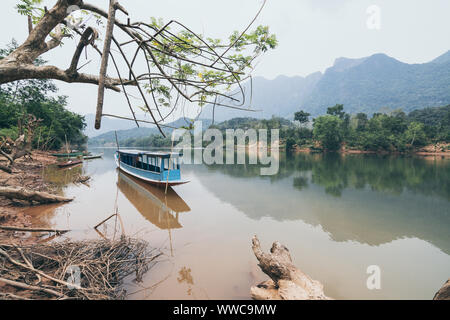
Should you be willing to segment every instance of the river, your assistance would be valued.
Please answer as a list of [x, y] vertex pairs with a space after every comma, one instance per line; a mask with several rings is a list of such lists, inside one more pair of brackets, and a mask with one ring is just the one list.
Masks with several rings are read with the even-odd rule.
[[[102, 236], [117, 237], [120, 232], [117, 221], [111, 220], [99, 228], [99, 234], [92, 227], [118, 210], [127, 235], [144, 238], [164, 253], [160, 260], [146, 275], [143, 284], [127, 283], [129, 299], [250, 299], [249, 288], [267, 278], [258, 268], [251, 247], [251, 239], [254, 234], [258, 235], [265, 250], [269, 249], [273, 241], [279, 241], [288, 247], [296, 265], [303, 271], [324, 284], [326, 294], [337, 299], [430, 299], [450, 276], [450, 159], [393, 156], [318, 154], [280, 155], [280, 170], [276, 176], [260, 176], [259, 166], [243, 165], [185, 165], [181, 175], [191, 183], [176, 187], [165, 197], [163, 191], [153, 188], [117, 171], [113, 159], [114, 149], [94, 149], [94, 153], [105, 152], [103, 159], [87, 161], [82, 166], [68, 170], [49, 168], [44, 171], [46, 179], [58, 183], [66, 196], [76, 197], [74, 202], [61, 206], [51, 206], [28, 209], [35, 224], [73, 230], [64, 238], [77, 239], [98, 239]], [[379, 266], [381, 273], [381, 289], [367, 289], [367, 268], [373, 265]], [[88, 186], [71, 184], [71, 179], [78, 174], [89, 174], [92, 178]]]

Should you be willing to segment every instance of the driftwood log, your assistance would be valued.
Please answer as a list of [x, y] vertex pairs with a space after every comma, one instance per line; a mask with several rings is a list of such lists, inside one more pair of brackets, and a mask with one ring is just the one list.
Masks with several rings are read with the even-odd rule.
[[330, 298], [326, 296], [323, 290], [323, 286], [320, 282], [313, 280], [294, 265], [288, 249], [277, 241], [273, 243], [270, 253], [266, 253], [262, 251], [259, 239], [255, 235], [252, 240], [252, 247], [255, 255], [259, 262], [259, 266], [264, 273], [268, 275], [271, 279], [251, 288], [251, 295], [253, 299], [258, 300], [329, 300]]
[[40, 204], [60, 203], [65, 202], [69, 202], [73, 200], [73, 198], [68, 198], [51, 194], [44, 192], [40, 192], [28, 190], [24, 188], [0, 187], [0, 196], [10, 199], [27, 201], [32, 202], [36, 202]]
[[435, 295], [433, 299], [434, 300], [450, 300], [450, 278], [443, 286]]
[[60, 230], [56, 229], [40, 228], [25, 228], [10, 226], [0, 226], [0, 230], [10, 231], [27, 232], [39, 233], [40, 232], [46, 232], [59, 234], [63, 234], [68, 232], [71, 230]]
[[10, 174], [12, 173], [12, 169], [10, 167], [2, 165], [0, 165], [0, 170], [4, 171], [5, 172]]

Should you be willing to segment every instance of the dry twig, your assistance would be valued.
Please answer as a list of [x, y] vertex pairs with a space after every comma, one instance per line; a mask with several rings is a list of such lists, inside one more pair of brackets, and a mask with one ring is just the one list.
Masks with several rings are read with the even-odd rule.
[[[0, 295], [0, 299], [81, 299], [86, 300], [109, 299], [122, 299], [127, 295], [122, 287], [125, 277], [134, 274], [136, 281], [140, 282], [145, 272], [156, 263], [156, 259], [161, 255], [156, 249], [150, 249], [147, 242], [122, 236], [120, 240], [114, 241], [107, 240], [70, 242], [57, 242], [37, 245], [13, 246], [5, 244], [0, 244], [0, 282], [17, 290], [8, 294]], [[79, 283], [72, 283], [70, 275], [75, 270], [79, 271]], [[38, 280], [30, 284], [30, 278]]]

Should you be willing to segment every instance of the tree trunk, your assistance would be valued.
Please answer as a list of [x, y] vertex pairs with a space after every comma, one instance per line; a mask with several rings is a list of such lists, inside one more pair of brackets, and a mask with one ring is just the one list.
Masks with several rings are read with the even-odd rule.
[[268, 275], [271, 279], [251, 288], [251, 294], [253, 299], [258, 300], [326, 300], [331, 299], [324, 294], [323, 286], [320, 282], [313, 280], [308, 276], [294, 266], [288, 249], [284, 246], [277, 242], [273, 243], [270, 253], [264, 253], [261, 249], [259, 239], [255, 235], [252, 240], [252, 248], [255, 255], [259, 262], [259, 266], [264, 273]]
[[65, 202], [69, 202], [73, 200], [73, 198], [67, 198], [47, 193], [43, 192], [39, 192], [28, 190], [24, 188], [20, 188], [0, 187], [0, 196], [10, 199], [23, 200], [25, 201], [36, 202], [40, 204], [58, 203]]
[[450, 300], [450, 278], [443, 286], [435, 295], [433, 299], [434, 300]]
[[[31, 156], [32, 147], [32, 143], [35, 131], [42, 121], [41, 119], [37, 119], [34, 115], [29, 114], [25, 117], [26, 123], [26, 136], [23, 127], [23, 119], [18, 119], [18, 126], [20, 134], [19, 138], [14, 141], [12, 139], [8, 138], [4, 140], [0, 147], [0, 155], [4, 156], [10, 163], [11, 167], [17, 159], [27, 156]], [[1, 149], [5, 146], [6, 143], [7, 148], [11, 150], [10, 155]]]

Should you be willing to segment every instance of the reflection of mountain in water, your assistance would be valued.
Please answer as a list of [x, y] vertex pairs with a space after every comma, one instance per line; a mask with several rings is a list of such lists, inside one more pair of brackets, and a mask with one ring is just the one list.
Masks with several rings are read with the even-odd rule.
[[430, 242], [445, 252], [450, 253], [450, 173], [448, 160], [427, 160], [422, 158], [386, 157], [355, 155], [350, 156], [301, 154], [295, 156], [281, 157], [280, 162], [280, 175], [273, 177], [261, 177], [256, 166], [212, 166], [195, 169], [200, 181], [219, 198], [233, 205], [252, 219], [268, 217], [281, 221], [300, 220], [315, 226], [320, 225], [335, 241], [345, 241], [352, 240], [377, 246], [404, 237], [416, 237]]
[[164, 190], [153, 187], [126, 174], [119, 171], [118, 184], [119, 189], [125, 196], [141, 214], [144, 217], [153, 224], [159, 228], [164, 230], [169, 229], [174, 229], [183, 228], [179, 222], [179, 213], [187, 212], [191, 211], [189, 207], [178, 195], [173, 189], [169, 188], [166, 196]]

